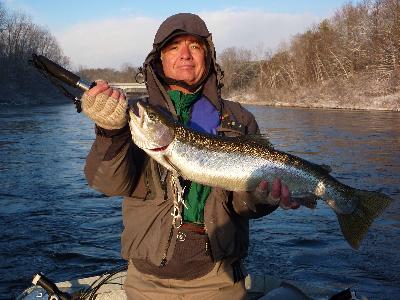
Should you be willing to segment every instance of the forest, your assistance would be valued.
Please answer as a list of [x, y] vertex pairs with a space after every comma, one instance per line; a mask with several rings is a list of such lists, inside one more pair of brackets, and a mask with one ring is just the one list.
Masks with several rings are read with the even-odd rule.
[[225, 87], [224, 94], [231, 97], [237, 94], [237, 99], [243, 98], [249, 102], [275, 105], [368, 109], [381, 109], [400, 110], [400, 0], [366, 0], [354, 5], [349, 3], [338, 9], [330, 19], [325, 19], [305, 32], [294, 37], [274, 53], [258, 49], [254, 50], [232, 48], [226, 49], [220, 54], [219, 60], [225, 72]]
[[30, 17], [22, 12], [8, 11], [2, 2], [0, 2], [0, 83], [2, 86], [2, 92], [0, 96], [0, 104], [23, 104], [40, 103], [47, 99], [57, 101], [60, 97], [53, 85], [49, 81], [45, 79], [28, 63], [33, 53], [41, 54], [64, 66], [68, 66], [70, 60], [63, 53], [54, 36], [46, 29], [33, 23]]
[[[400, 110], [400, 0], [365, 0], [354, 4], [349, 3], [338, 9], [333, 16], [314, 25], [305, 32], [297, 35], [281, 45], [278, 50], [231, 48], [224, 49], [217, 58], [224, 71], [224, 79], [223, 96], [241, 102], [285, 106], [324, 107], [341, 108]], [[50, 85], [44, 80], [38, 80], [38, 74], [27, 62], [32, 52], [42, 54], [64, 66], [69, 67], [69, 59], [64, 54], [51, 32], [33, 23], [29, 16], [21, 12], [8, 12], [0, 1], [0, 82], [6, 85], [6, 92], [0, 96], [0, 103], [5, 103], [15, 93], [22, 95], [22, 99], [32, 98], [41, 99], [44, 85]], [[80, 68], [77, 73], [90, 80], [103, 78], [111, 82], [133, 82], [139, 66], [125, 65], [120, 70]]]

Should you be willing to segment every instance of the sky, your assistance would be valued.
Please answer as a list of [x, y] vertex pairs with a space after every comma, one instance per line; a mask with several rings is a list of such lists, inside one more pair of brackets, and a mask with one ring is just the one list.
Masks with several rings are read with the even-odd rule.
[[188, 12], [197, 14], [205, 20], [209, 30], [212, 34], [217, 54], [230, 47], [245, 48], [262, 57], [265, 51], [275, 51], [295, 35], [305, 31], [321, 21], [334, 15], [335, 11], [347, 3], [357, 1], [341, 0], [303, 0], [227, 1], [223, 0], [181, 1], [170, 0], [166, 1], [144, 0], [140, 1], [118, 0], [107, 1], [79, 0], [0, 0], [9, 9], [15, 11], [19, 10], [32, 17], [33, 22], [47, 29], [55, 36], [65, 55], [69, 57], [73, 68], [84, 67], [109, 67], [117, 69], [127, 64], [135, 66], [140, 66], [151, 49], [154, 36], [159, 26], [168, 16], [181, 12]]

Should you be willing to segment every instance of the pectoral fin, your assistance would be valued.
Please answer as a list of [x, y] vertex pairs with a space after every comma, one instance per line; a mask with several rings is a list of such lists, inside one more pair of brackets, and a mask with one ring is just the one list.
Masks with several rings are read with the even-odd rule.
[[168, 165], [168, 167], [166, 167], [178, 177], [179, 176], [185, 179], [182, 175], [182, 173], [179, 168], [170, 161], [167, 156], [163, 156], [163, 160], [166, 165]]
[[164, 167], [175, 174], [175, 175], [180, 176], [181, 174], [180, 170], [173, 164], [171, 162], [168, 158], [169, 157], [165, 155], [161, 155], [156, 157], [156, 161]]

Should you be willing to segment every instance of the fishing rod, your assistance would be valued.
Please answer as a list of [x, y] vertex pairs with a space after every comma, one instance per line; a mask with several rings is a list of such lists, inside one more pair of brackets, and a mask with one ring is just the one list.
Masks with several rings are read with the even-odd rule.
[[46, 292], [48, 295], [48, 299], [51, 300], [71, 300], [74, 298], [68, 293], [60, 291], [56, 284], [46, 277], [41, 273], [39, 273], [34, 276], [32, 282], [34, 285], [42, 287]]
[[47, 78], [67, 97], [72, 99], [76, 107], [78, 114], [82, 111], [80, 98], [75, 96], [64, 87], [61, 83], [64, 83], [74, 88], [77, 88], [83, 91], [87, 91], [97, 84], [94, 82], [90, 83], [68, 70], [53, 61], [42, 55], [32, 54], [32, 59], [28, 61], [42, 74]]

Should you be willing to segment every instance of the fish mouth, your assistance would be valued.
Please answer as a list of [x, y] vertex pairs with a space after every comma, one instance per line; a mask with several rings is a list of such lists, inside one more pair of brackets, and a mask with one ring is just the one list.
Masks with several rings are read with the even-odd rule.
[[141, 128], [143, 124], [144, 120], [144, 109], [140, 102], [139, 101], [135, 101], [134, 103], [129, 104], [129, 117], [130, 121], [134, 122], [135, 125]]
[[169, 145], [169, 144], [158, 148], [148, 149], [149, 151], [156, 152], [161, 152], [167, 149]]
[[[139, 101], [134, 102], [129, 104], [129, 124], [132, 136], [133, 142], [142, 149], [148, 152], [158, 153], [162, 153], [168, 148], [171, 143], [172, 139], [168, 138], [167, 132], [166, 131], [160, 123], [155, 123], [151, 126], [154, 130], [155, 135], [149, 136], [147, 132], [149, 129], [149, 125], [145, 124], [146, 120], [146, 104], [144, 104]], [[160, 124], [158, 127], [157, 124]]]
[[139, 101], [135, 101], [135, 102], [129, 104], [130, 111], [135, 115], [135, 116], [140, 117], [139, 108]]

